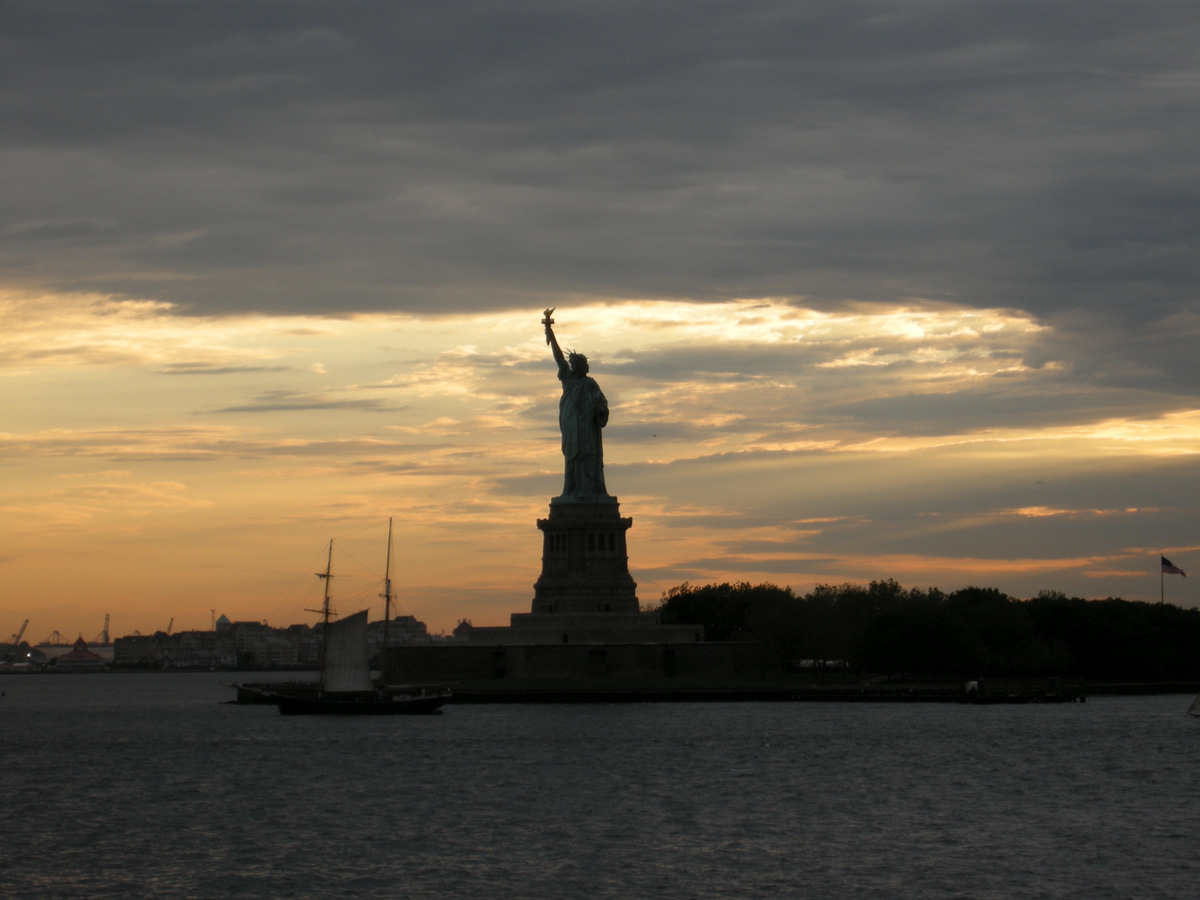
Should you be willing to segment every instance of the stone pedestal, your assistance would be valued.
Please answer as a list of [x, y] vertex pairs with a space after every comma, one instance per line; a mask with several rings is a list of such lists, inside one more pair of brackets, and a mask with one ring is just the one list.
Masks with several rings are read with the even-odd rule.
[[619, 503], [614, 499], [609, 502], [551, 502], [549, 518], [537, 520], [537, 526], [543, 533], [543, 550], [541, 575], [535, 584], [531, 614], [639, 613], [635, 583], [628, 569], [626, 535], [633, 519], [620, 517]]
[[467, 643], [497, 646], [534, 646], [554, 644], [586, 644], [593, 647], [613, 645], [697, 643], [703, 639], [701, 625], [661, 625], [658, 612], [640, 612], [635, 583], [629, 571], [626, 538], [633, 519], [621, 517], [616, 497], [579, 502], [557, 498], [551, 501], [549, 518], [537, 520], [537, 526], [543, 533], [542, 571], [534, 587], [531, 612], [511, 614], [509, 627], [475, 627], [466, 633]]

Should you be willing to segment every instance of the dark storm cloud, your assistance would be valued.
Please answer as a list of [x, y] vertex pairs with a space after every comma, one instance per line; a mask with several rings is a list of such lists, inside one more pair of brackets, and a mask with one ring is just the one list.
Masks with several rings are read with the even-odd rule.
[[[474, 309], [532, 304], [567, 294], [613, 297], [789, 297], [829, 309], [845, 301], [916, 297], [1027, 310], [1047, 321], [1084, 321], [1076, 337], [1133, 329], [1137, 342], [1114, 345], [1115, 357], [1153, 361], [1159, 377], [1185, 380], [1195, 373], [1174, 342], [1151, 325], [1195, 305], [1200, 201], [1194, 135], [1200, 17], [1190, 3], [1061, 2], [597, 3], [114, 3], [5, 3], [0, 12], [0, 157], [7, 174], [0, 214], [0, 259], [10, 279], [28, 286], [108, 291], [184, 303], [192, 313]], [[1114, 361], [1103, 372], [1118, 380], [1130, 374]]]

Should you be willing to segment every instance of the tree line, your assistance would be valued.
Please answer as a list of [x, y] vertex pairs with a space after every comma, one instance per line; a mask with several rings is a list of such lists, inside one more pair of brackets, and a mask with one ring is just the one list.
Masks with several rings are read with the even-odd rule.
[[772, 584], [727, 583], [696, 586], [686, 583], [665, 591], [657, 608], [664, 624], [702, 624], [708, 641], [752, 641], [778, 644], [791, 665], [836, 663], [857, 671], [965, 676], [1078, 677], [1098, 679], [1195, 679], [1200, 676], [1200, 610], [1114, 598], [1093, 601], [1046, 590], [1029, 600], [1014, 599], [993, 588], [968, 587], [948, 594], [936, 589], [905, 588], [892, 579], [861, 584], [819, 585], [803, 596]]

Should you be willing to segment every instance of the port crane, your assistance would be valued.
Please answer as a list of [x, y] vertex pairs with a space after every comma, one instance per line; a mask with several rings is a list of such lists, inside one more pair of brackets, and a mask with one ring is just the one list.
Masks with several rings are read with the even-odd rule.
[[5, 661], [9, 661], [15, 658], [22, 637], [30, 621], [26, 618], [16, 633], [11, 636], [11, 642], [12, 648], [11, 652], [6, 652], [2, 659]]
[[29, 619], [25, 619], [17, 632], [13, 635], [11, 637], [10, 641], [15, 649], [20, 642], [25, 631], [29, 623]]

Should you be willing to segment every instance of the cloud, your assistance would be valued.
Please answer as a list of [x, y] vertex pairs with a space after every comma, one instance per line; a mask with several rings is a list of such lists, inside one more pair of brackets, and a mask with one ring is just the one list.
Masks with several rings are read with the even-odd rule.
[[159, 374], [172, 375], [210, 376], [255, 374], [262, 373], [279, 373], [288, 371], [287, 366], [218, 366], [202, 363], [174, 363], [165, 366], [159, 370]]
[[[1198, 101], [1194, 48], [1198, 27], [1186, 4], [1058, 3], [1053, 9], [1008, 1], [965, 4], [885, 3], [794, 5], [764, 2], [675, 6], [504, 3], [450, 10], [432, 3], [280, 6], [107, 4], [102, 14], [84, 5], [8, 4], [4, 49], [24, 78], [0, 90], [7, 125], [0, 155], [10, 178], [1, 223], [5, 271], [28, 287], [155, 297], [196, 314], [251, 312], [286, 314], [503, 309], [576, 296], [660, 299], [792, 298], [818, 309], [841, 309], [849, 301], [951, 301], [970, 308], [1020, 308], [1043, 322], [1086, 311], [1085, 332], [1158, 321], [1192, 307], [1198, 227], [1194, 148], [1185, 113]], [[1119, 356], [1152, 361], [1155, 348], [1136, 341], [1112, 349]], [[1174, 354], [1155, 362], [1166, 378], [1188, 364]]]
[[334, 392], [315, 394], [279, 389], [260, 394], [252, 402], [240, 405], [217, 408], [210, 411], [214, 415], [234, 413], [249, 413], [258, 414], [276, 412], [320, 411], [365, 411], [383, 413], [397, 413], [401, 407], [386, 404], [377, 399], [336, 396]]
[[[0, 337], [0, 366], [61, 367], [79, 366], [128, 367], [155, 364], [160, 374], [196, 374], [269, 373], [286, 371], [273, 361], [287, 352], [294, 352], [295, 337], [332, 335], [334, 328], [310, 319], [241, 316], [201, 319], [185, 319], [176, 305], [157, 300], [131, 299], [111, 295], [74, 292], [44, 294], [0, 287], [0, 312], [7, 325]], [[276, 346], [282, 342], [290, 345], [285, 351]]]
[[7, 502], [0, 506], [0, 514], [19, 516], [27, 532], [40, 532], [50, 529], [79, 529], [103, 520], [114, 529], [126, 528], [126, 524], [164, 512], [176, 513], [206, 509], [213, 505], [211, 501], [191, 494], [187, 485], [176, 481], [138, 481], [122, 473], [99, 472], [90, 474], [80, 473], [69, 485], [42, 489], [28, 489], [7, 495]]

